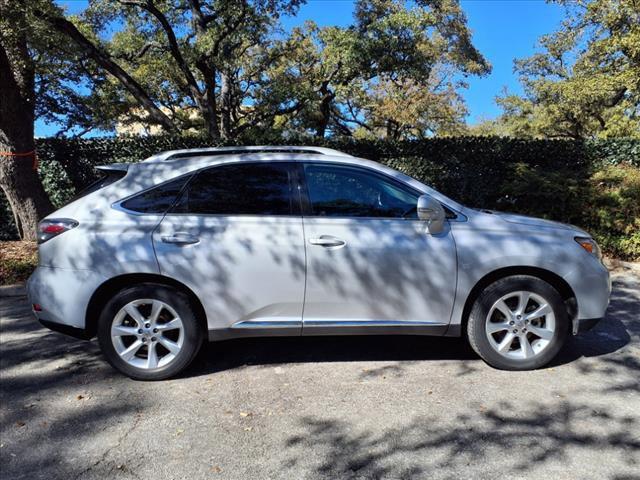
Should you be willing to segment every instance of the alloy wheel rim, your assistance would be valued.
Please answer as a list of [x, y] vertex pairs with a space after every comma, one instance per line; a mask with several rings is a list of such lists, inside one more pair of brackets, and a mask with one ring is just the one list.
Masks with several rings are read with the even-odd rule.
[[549, 302], [541, 295], [528, 291], [514, 291], [503, 296], [493, 304], [486, 318], [485, 327], [486, 335], [492, 348], [501, 355], [510, 359], [523, 360], [528, 360], [539, 355], [548, 348], [555, 334], [556, 324], [554, 312]]
[[173, 361], [178, 355], [182, 348], [184, 340], [184, 325], [176, 311], [168, 304], [156, 299], [139, 299], [128, 303], [119, 310], [113, 320], [111, 328], [111, 338], [113, 346], [120, 358], [133, 367], [148, 370], [152, 370], [164, 367]]

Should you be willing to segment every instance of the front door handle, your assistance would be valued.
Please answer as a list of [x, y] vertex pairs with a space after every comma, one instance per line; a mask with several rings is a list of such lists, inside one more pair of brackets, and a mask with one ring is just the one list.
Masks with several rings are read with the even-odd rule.
[[345, 241], [333, 236], [326, 235], [322, 235], [319, 237], [309, 239], [309, 244], [321, 246], [326, 248], [335, 247], [333, 248], [340, 247], [347, 245]]
[[194, 244], [199, 242], [199, 238], [193, 235], [183, 232], [176, 232], [171, 235], [161, 237], [162, 242], [171, 244], [184, 245], [190, 244]]

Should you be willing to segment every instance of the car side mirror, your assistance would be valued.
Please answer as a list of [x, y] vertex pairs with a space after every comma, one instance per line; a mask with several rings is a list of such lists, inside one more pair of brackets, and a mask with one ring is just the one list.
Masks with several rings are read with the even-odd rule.
[[417, 214], [419, 219], [425, 221], [427, 225], [428, 232], [433, 235], [441, 233], [444, 229], [444, 223], [446, 218], [445, 211], [441, 204], [431, 196], [426, 194], [421, 196], [418, 198], [417, 209]]

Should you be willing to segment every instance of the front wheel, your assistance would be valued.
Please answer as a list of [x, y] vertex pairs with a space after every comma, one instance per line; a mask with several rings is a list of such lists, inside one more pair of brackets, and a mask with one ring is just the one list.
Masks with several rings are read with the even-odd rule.
[[467, 333], [470, 344], [479, 356], [493, 367], [508, 370], [528, 370], [542, 367], [554, 358], [565, 342], [568, 332], [569, 321], [562, 297], [550, 284], [536, 277], [521, 275], [503, 278], [490, 285], [483, 291], [475, 302], [470, 314], [467, 326]]
[[148, 283], [135, 286], [121, 290], [109, 301], [103, 310], [98, 322], [98, 341], [103, 352], [110, 364], [119, 371], [135, 380], [162, 380], [176, 375], [189, 365], [199, 350], [203, 336], [196, 317], [186, 295], [168, 286]]

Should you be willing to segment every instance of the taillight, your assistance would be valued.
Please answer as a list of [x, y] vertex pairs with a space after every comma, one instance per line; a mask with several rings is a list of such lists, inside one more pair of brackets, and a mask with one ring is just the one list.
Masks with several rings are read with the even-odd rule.
[[38, 224], [38, 245], [56, 236], [78, 226], [78, 222], [71, 219], [45, 219]]

